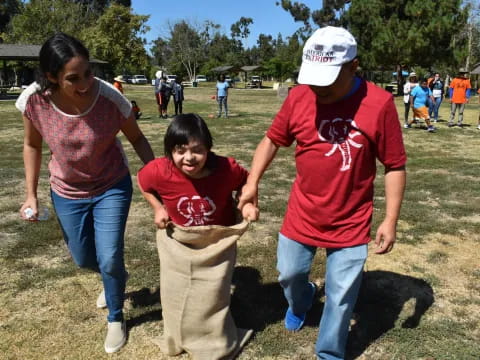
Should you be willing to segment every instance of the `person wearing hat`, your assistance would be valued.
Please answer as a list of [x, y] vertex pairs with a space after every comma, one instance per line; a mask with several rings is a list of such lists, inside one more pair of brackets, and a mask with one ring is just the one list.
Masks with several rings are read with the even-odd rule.
[[297, 86], [291, 90], [255, 152], [250, 173], [239, 200], [239, 208], [249, 201], [256, 204], [259, 181], [281, 146], [289, 146], [295, 142], [296, 177], [292, 187], [283, 224], [279, 234], [277, 253], [277, 265], [279, 280], [288, 303], [284, 321], [287, 331], [299, 331], [304, 324], [307, 313], [315, 301], [317, 285], [309, 281], [310, 268], [317, 248], [326, 248], [325, 294], [326, 298], [315, 349], [316, 356], [321, 359], [344, 359], [345, 351], [351, 317], [359, 293], [371, 230], [373, 207], [373, 190], [377, 159], [385, 166], [386, 217], [376, 231], [374, 253], [385, 254], [392, 250], [396, 236], [396, 226], [403, 197], [406, 175], [406, 155], [398, 116], [392, 94], [356, 76], [358, 65], [356, 39], [344, 28], [326, 26], [316, 31], [305, 43]]
[[122, 75], [119, 75], [114, 78], [113, 86], [121, 93], [123, 94], [124, 93], [122, 83], [126, 83]]
[[409, 75], [408, 81], [404, 84], [403, 90], [404, 96], [403, 101], [404, 99], [404, 127], [407, 128], [409, 124], [408, 116], [411, 105], [410, 104], [410, 96], [411, 92], [415, 86], [417, 86], [418, 82], [417, 80], [417, 76], [415, 72], [411, 72]]
[[455, 77], [450, 84], [449, 89], [449, 95], [451, 106], [451, 112], [449, 121], [448, 126], [450, 127], [454, 126], [455, 115], [457, 110], [459, 111], [458, 120], [457, 126], [462, 127], [463, 123], [463, 114], [466, 102], [467, 104], [470, 96], [471, 84], [469, 79], [467, 76], [468, 71], [464, 67], [459, 70], [459, 76]]

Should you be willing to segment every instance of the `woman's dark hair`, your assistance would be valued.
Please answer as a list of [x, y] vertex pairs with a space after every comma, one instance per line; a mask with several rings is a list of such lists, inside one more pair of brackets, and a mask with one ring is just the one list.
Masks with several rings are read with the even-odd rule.
[[224, 74], [220, 74], [218, 77], [218, 81], [224, 82], [225, 80], [225, 75]]
[[59, 32], [48, 39], [42, 46], [39, 54], [40, 66], [40, 71], [37, 75], [37, 82], [39, 83], [42, 92], [56, 85], [48, 81], [47, 74], [48, 73], [55, 78], [63, 68], [66, 63], [70, 61], [73, 57], [80, 56], [84, 57], [89, 62], [89, 52], [81, 42], [77, 39], [64, 33]]
[[168, 127], [164, 139], [164, 153], [167, 158], [172, 159], [172, 153], [177, 146], [186, 145], [193, 139], [204, 145], [209, 153], [213, 145], [213, 139], [209, 130], [204, 120], [197, 114], [189, 113], [191, 114], [184, 114], [176, 115]]

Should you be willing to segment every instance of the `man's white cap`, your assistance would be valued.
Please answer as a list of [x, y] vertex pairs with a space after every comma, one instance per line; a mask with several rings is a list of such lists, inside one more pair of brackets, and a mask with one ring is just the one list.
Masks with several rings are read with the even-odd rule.
[[298, 83], [303, 84], [321, 86], [329, 86], [336, 80], [343, 64], [349, 62], [355, 58], [357, 54], [357, 43], [353, 36], [344, 28], [328, 26], [316, 30], [313, 34], [307, 41], [303, 49], [302, 63], [299, 74]]

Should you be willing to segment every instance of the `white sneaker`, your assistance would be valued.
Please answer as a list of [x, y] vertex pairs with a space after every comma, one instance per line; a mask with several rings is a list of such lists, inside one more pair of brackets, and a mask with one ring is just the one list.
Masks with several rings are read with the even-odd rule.
[[107, 334], [104, 345], [106, 353], [113, 353], [118, 351], [125, 344], [126, 340], [126, 325], [125, 321], [120, 321], [116, 322], [108, 322], [107, 329]]
[[105, 293], [105, 292], [103, 288], [99, 295], [96, 301], [96, 304], [97, 308], [102, 309], [107, 307]]
[[478, 130], [480, 130], [480, 123], [477, 127]]
[[[105, 294], [105, 290], [103, 288], [96, 301], [96, 304], [97, 308], [102, 309], [106, 308], [107, 306]], [[124, 281], [128, 281], [129, 275], [128, 271], [126, 274], [126, 280]]]

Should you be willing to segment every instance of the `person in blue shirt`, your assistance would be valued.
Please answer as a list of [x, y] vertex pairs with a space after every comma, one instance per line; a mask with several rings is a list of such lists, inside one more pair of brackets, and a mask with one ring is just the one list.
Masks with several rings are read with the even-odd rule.
[[436, 128], [431, 124], [429, 115], [428, 102], [430, 99], [433, 103], [435, 101], [432, 95], [432, 91], [428, 87], [426, 79], [422, 79], [419, 84], [421, 86], [417, 86], [410, 92], [410, 103], [413, 109], [414, 119], [404, 126], [406, 128], [411, 128], [412, 123], [416, 119], [425, 121], [427, 128], [427, 132], [435, 132]]
[[223, 74], [219, 75], [218, 80], [216, 85], [217, 91], [217, 100], [219, 108], [218, 116], [216, 117], [220, 118], [222, 113], [222, 103], [224, 108], [225, 113], [225, 117], [228, 118], [228, 105], [227, 103], [229, 83], [225, 80], [225, 76], [226, 75]]

